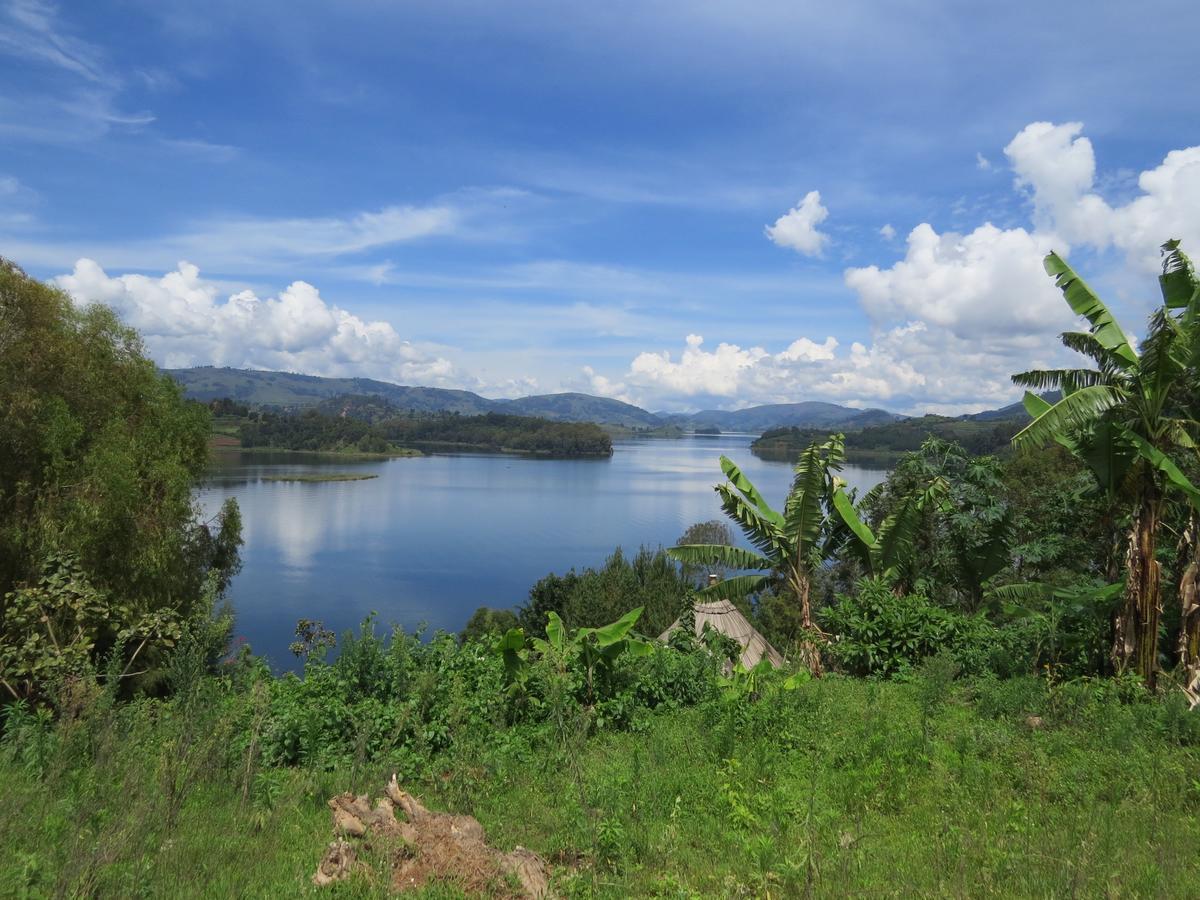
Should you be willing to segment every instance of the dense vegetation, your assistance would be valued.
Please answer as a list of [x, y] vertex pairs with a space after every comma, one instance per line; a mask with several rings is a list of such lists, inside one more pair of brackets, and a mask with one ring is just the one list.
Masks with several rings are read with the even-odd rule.
[[242, 447], [333, 452], [389, 453], [401, 448], [437, 448], [526, 453], [562, 457], [611, 455], [611, 438], [595, 424], [558, 422], [537, 418], [490, 413], [479, 416], [402, 413], [378, 398], [347, 397], [336, 400], [337, 414], [311, 410], [296, 414], [261, 412], [239, 426]]
[[[561, 893], [571, 897], [940, 896], [1191, 896], [1200, 873], [1197, 718], [1178, 693], [1156, 702], [1131, 681], [953, 679], [954, 667], [935, 657], [904, 680], [878, 681], [830, 676], [789, 691], [770, 675], [749, 686], [712, 677], [711, 656], [693, 649], [663, 649], [621, 667], [609, 696], [594, 713], [575, 701], [550, 666], [536, 674], [527, 693], [505, 692], [503, 667], [488, 645], [397, 636], [387, 644], [367, 637], [346, 648], [334, 664], [311, 661], [304, 677], [273, 678], [247, 661], [225, 666], [220, 677], [196, 677], [200, 664], [180, 665], [172, 698], [115, 705], [104, 694], [77, 697], [76, 714], [57, 723], [10, 707], [0, 748], [1, 883], [20, 896], [322, 896], [308, 881], [330, 836], [327, 799], [340, 791], [377, 792], [393, 771], [429, 805], [474, 814], [500, 847], [534, 847], [554, 862]], [[334, 896], [385, 897], [390, 851], [383, 845], [367, 855], [368, 868], [332, 892]], [[461, 897], [452, 887], [430, 887], [419, 897]]]
[[190, 615], [208, 612], [236, 568], [240, 525], [235, 503], [210, 523], [201, 522], [191, 492], [206, 467], [209, 420], [205, 407], [184, 401], [175, 383], [157, 373], [137, 337], [104, 306], [77, 309], [65, 294], [25, 276], [17, 267], [0, 259], [0, 518], [0, 695], [37, 698], [51, 678], [80, 665], [107, 658], [120, 677], [154, 683], [165, 655]]
[[[1028, 417], [997, 420], [979, 420], [968, 417], [946, 417], [931, 414], [877, 425], [845, 433], [845, 451], [850, 462], [873, 463], [890, 466], [904, 453], [916, 451], [929, 436], [956, 443], [975, 455], [1002, 454], [1009, 451], [1012, 438], [1028, 421]], [[768, 459], [795, 459], [805, 447], [828, 436], [828, 430], [791, 427], [769, 429], [751, 444], [751, 450], [758, 456]]]
[[[105, 466], [87, 461], [93, 433], [53, 414], [18, 417], [26, 474], [4, 481], [4, 503], [39, 484], [43, 496], [14, 507], [7, 533], [43, 538], [9, 544], [25, 554], [6, 596], [2, 649], [36, 646], [39, 660], [4, 707], [0, 743], [0, 883], [24, 895], [297, 895], [312, 890], [307, 879], [328, 838], [330, 794], [376, 790], [392, 771], [430, 804], [478, 815], [498, 846], [529, 845], [551, 858], [566, 896], [1032, 895], [1191, 896], [1200, 877], [1200, 712], [1200, 453], [1200, 284], [1177, 246], [1166, 247], [1162, 306], [1136, 349], [1092, 291], [1056, 256], [1046, 265], [1090, 330], [1063, 336], [1096, 366], [1017, 375], [1028, 388], [1061, 391], [1053, 400], [1027, 394], [1028, 423], [1013, 439], [1020, 453], [988, 456], [935, 436], [903, 456], [883, 484], [859, 497], [839, 478], [845, 439], [826, 434], [801, 449], [788, 495], [771, 504], [731, 460], [722, 459], [721, 505], [741, 544], [718, 522], [697, 523], [668, 551], [617, 552], [601, 566], [542, 578], [518, 612], [480, 609], [461, 636], [377, 635], [373, 620], [337, 641], [318, 621], [300, 620], [293, 646], [304, 671], [276, 677], [246, 647], [229, 654], [227, 621], [213, 615], [212, 600], [237, 564], [233, 510], [219, 533], [197, 526], [187, 503], [178, 507], [165, 546], [199, 547], [173, 595], [157, 596], [147, 573], [105, 576], [107, 562], [70, 545], [73, 478], [98, 478], [80, 502], [106, 497]], [[180, 454], [208, 424], [147, 366], [132, 336], [100, 311], [84, 311], [8, 269], [3, 323], [44, 322], [93, 381], [6, 369], [7, 410], [85, 409], [92, 390], [127, 412], [122, 439], [143, 452], [114, 473], [149, 508], [172, 495], [154, 478], [157, 443], [138, 445], [137, 427], [165, 428], [162, 454]], [[721, 635], [677, 629], [665, 645], [651, 640], [697, 598], [729, 598], [792, 660], [784, 670], [725, 668], [735, 649]], [[391, 848], [368, 849], [368, 866], [334, 891], [354, 897], [384, 894]], [[261, 418], [286, 431], [387, 424], [319, 414]], [[153, 647], [158, 679], [131, 685], [132, 643]], [[66, 647], [56, 638], [100, 616], [108, 637]], [[172, 557], [139, 554], [140, 531], [130, 525], [126, 567]], [[131, 598], [166, 618], [121, 625]], [[6, 326], [4, 351], [37, 346]], [[61, 552], [74, 554], [48, 571], [35, 551]], [[428, 886], [426, 897], [456, 896], [454, 884]]]

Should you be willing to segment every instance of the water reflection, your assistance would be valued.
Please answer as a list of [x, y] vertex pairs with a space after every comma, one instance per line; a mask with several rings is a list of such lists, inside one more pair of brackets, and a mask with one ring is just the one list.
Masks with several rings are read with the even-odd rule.
[[[434, 628], [459, 629], [477, 605], [513, 606], [525, 600], [529, 587], [545, 574], [599, 563], [616, 547], [671, 545], [689, 524], [722, 516], [713, 486], [722, 479], [717, 460], [722, 453], [733, 458], [772, 503], [782, 503], [793, 475], [789, 463], [756, 459], [749, 451], [750, 435], [617, 442], [615, 455], [605, 460], [552, 460], [463, 454], [380, 461], [344, 461], [294, 454], [224, 454], [198, 497], [203, 507], [214, 511], [227, 496], [238, 498], [244, 520], [244, 567], [230, 590], [238, 618], [238, 633], [279, 666], [293, 662], [286, 650], [295, 621], [302, 616], [319, 618], [338, 631], [353, 627], [370, 612], [411, 629], [422, 621]], [[263, 481], [265, 475], [323, 471], [351, 471], [380, 476], [367, 481], [312, 483]], [[848, 466], [842, 476], [863, 491], [882, 479], [883, 472]]]

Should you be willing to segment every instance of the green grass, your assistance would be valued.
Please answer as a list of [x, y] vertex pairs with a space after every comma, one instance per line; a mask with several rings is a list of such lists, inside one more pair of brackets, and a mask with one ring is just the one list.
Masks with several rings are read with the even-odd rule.
[[287, 474], [263, 476], [262, 480], [268, 482], [298, 482], [309, 483], [332, 482], [348, 482], [368, 480], [378, 478], [377, 474], [339, 473], [296, 473], [294, 474]]
[[[722, 702], [644, 716], [633, 731], [583, 738], [530, 727], [456, 736], [452, 751], [432, 759], [405, 783], [432, 807], [474, 814], [500, 848], [524, 845], [554, 860], [565, 895], [602, 897], [971, 896], [1188, 897], [1200, 881], [1200, 728], [1176, 700], [1120, 702], [1111, 686], [1069, 686], [1050, 691], [1033, 679], [939, 687], [935, 682], [879, 683], [831, 677], [751, 704]], [[260, 769], [233, 745], [255, 727], [253, 696], [210, 687], [209, 697], [185, 713], [180, 700], [93, 711], [48, 733], [29, 726], [8, 737], [0, 754], [0, 885], [15, 895], [279, 897], [317, 894], [307, 881], [330, 837], [327, 797], [342, 790], [377, 792], [403, 759], [349, 760], [333, 768]], [[340, 885], [327, 896], [382, 896], [385, 878]], [[451, 888], [437, 888], [425, 896], [457, 896]], [[1043, 728], [1025, 724], [1030, 713], [1043, 717]], [[171, 822], [171, 795], [180, 801]]]

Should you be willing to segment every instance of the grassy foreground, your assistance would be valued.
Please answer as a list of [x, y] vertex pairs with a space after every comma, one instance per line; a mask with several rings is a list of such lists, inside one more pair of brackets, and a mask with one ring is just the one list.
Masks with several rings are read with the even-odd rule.
[[[627, 731], [582, 738], [570, 721], [461, 736], [446, 753], [427, 759], [352, 759], [330, 767], [259, 768], [253, 749], [265, 717], [262, 690], [236, 691], [216, 678], [174, 699], [113, 706], [101, 695], [79, 696], [58, 725], [26, 712], [11, 713], [0, 753], [0, 892], [13, 896], [279, 897], [321, 894], [308, 881], [331, 834], [326, 799], [343, 790], [377, 793], [393, 770], [430, 806], [477, 815], [495, 846], [533, 848], [554, 862], [563, 895], [586, 897], [981, 896], [1188, 897], [1200, 881], [1200, 726], [1176, 698], [1148, 701], [1136, 687], [1090, 682], [1049, 687], [1040, 680], [952, 682], [929, 667], [907, 684], [830, 678], [748, 702], [717, 699], [694, 708], [646, 713]], [[323, 889], [332, 897], [383, 896], [388, 879], [380, 873]], [[448, 885], [425, 889], [421, 897], [461, 896]]]

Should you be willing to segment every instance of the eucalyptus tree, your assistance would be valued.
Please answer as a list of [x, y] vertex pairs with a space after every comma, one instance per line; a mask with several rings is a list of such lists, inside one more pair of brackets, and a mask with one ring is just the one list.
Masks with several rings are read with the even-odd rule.
[[802, 452], [794, 470], [793, 481], [781, 512], [771, 507], [746, 475], [728, 457], [721, 456], [720, 464], [727, 481], [715, 487], [726, 515], [734, 521], [757, 551], [720, 544], [685, 544], [670, 548], [668, 554], [688, 566], [720, 565], [726, 569], [756, 574], [736, 575], [697, 592], [703, 598], [735, 600], [774, 587], [791, 596], [799, 608], [801, 634], [799, 653], [813, 675], [821, 672], [820, 648], [826, 637], [813, 622], [811, 597], [813, 573], [828, 556], [832, 498], [837, 486], [836, 474], [844, 464], [844, 437], [839, 433], [823, 443], [813, 442]]
[[1194, 490], [1171, 456], [1194, 447], [1195, 416], [1180, 400], [1181, 388], [1195, 356], [1197, 293], [1182, 297], [1180, 272], [1188, 269], [1175, 241], [1165, 245], [1164, 269], [1160, 281], [1165, 304], [1151, 316], [1146, 339], [1136, 349], [1098, 295], [1054, 252], [1045, 257], [1045, 266], [1074, 312], [1087, 320], [1089, 331], [1062, 334], [1063, 345], [1090, 358], [1094, 367], [1030, 371], [1012, 376], [1015, 383], [1035, 390], [1058, 389], [1062, 399], [1039, 408], [1033, 421], [1013, 438], [1017, 449], [1033, 448], [1058, 439], [1110, 460], [1114, 491], [1129, 491], [1132, 497], [1132, 518], [1125, 557], [1125, 587], [1123, 603], [1114, 623], [1113, 663], [1119, 671], [1134, 669], [1153, 688], [1158, 667], [1158, 639], [1161, 617], [1161, 568], [1156, 556], [1165, 492], [1172, 487]]

